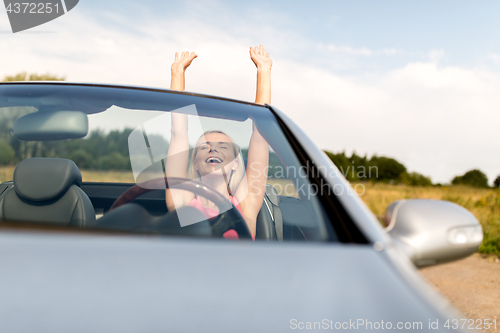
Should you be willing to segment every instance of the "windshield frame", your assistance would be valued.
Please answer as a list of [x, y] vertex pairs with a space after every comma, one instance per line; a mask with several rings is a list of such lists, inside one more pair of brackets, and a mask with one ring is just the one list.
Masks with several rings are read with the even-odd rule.
[[[160, 111], [172, 111], [187, 104], [201, 105], [200, 109], [200, 116], [206, 115], [211, 117], [243, 121], [248, 118], [243, 114], [256, 113], [265, 117], [273, 117], [290, 145], [301, 166], [309, 169], [314, 168], [314, 163], [305, 149], [301, 145], [270, 105], [263, 105], [226, 98], [187, 92], [174, 91], [166, 89], [100, 84], [87, 84], [60, 82], [11, 82], [0, 84], [0, 105], [5, 106], [33, 106], [40, 111], [45, 110], [69, 109], [78, 110], [84, 105], [89, 113], [100, 112], [99, 108], [115, 105], [133, 109], [137, 102], [137, 98], [150, 104], [151, 110]], [[328, 239], [343, 242], [368, 243], [368, 242], [351, 218], [346, 210], [335, 195], [330, 190], [316, 194], [324, 214], [323, 221], [328, 221], [333, 230], [327, 228], [329, 235]], [[53, 103], [58, 97], [62, 101], [69, 100], [68, 95], [71, 91], [76, 94], [87, 95], [92, 90], [97, 96], [101, 95], [101, 105]], [[309, 182], [322, 187], [328, 185], [328, 181], [313, 170], [307, 173]], [[101, 93], [103, 88], [108, 89], [107, 93], [117, 95], [103, 98]], [[43, 92], [47, 89], [51, 90], [53, 99], [47, 99]], [[31, 98], [32, 104], [20, 103], [20, 99], [26, 100]], [[111, 102], [118, 99], [122, 99], [120, 103], [115, 104]], [[8, 95], [15, 96], [19, 98], [6, 97]], [[164, 92], [166, 98], [161, 98]], [[237, 112], [240, 107], [243, 112]], [[130, 104], [122, 103], [127, 100]], [[228, 108], [221, 108], [222, 104]], [[145, 110], [142, 104], [140, 109]], [[208, 110], [205, 115], [203, 110]], [[26, 89], [28, 85], [31, 89]]]

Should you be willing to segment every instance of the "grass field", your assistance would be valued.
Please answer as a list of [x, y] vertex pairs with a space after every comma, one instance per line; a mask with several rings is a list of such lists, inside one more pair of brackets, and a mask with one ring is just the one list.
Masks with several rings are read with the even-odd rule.
[[[377, 183], [362, 183], [365, 190], [364, 194], [358, 185], [357, 190], [363, 200], [377, 217], [382, 218], [388, 205], [394, 201], [401, 199], [423, 198], [445, 200], [457, 203], [472, 212], [479, 219], [484, 231], [484, 240], [478, 252], [500, 255], [500, 189], [483, 189], [460, 186], [424, 187], [403, 186]], [[130, 172], [107, 171], [96, 171], [82, 170], [82, 177], [84, 182], [118, 182], [133, 183], [134, 179]], [[286, 186], [290, 182], [285, 179], [269, 179], [269, 183], [279, 189], [283, 189], [282, 193], [291, 196], [298, 196], [291, 186]], [[0, 170], [0, 183], [12, 179], [14, 166], [2, 166]]]
[[[127, 183], [133, 183], [134, 179], [131, 172], [111, 171], [99, 171], [85, 170], [81, 170], [83, 182], [104, 182]], [[14, 166], [0, 166], [0, 183], [13, 179]]]

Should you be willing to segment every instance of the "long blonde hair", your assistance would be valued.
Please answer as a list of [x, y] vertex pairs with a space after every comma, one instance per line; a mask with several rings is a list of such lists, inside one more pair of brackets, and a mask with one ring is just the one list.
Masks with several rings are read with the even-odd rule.
[[[232, 145], [235, 158], [238, 162], [238, 165], [236, 169], [232, 174], [232, 176], [229, 181], [229, 187], [228, 185], [229, 194], [233, 195], [238, 187], [245, 173], [245, 169], [243, 159], [240, 151], [235, 147], [237, 147], [235, 143], [231, 137], [222, 131], [216, 130], [206, 131], [199, 137], [197, 141], [201, 138], [209, 134], [216, 133], [225, 135], [233, 145]], [[199, 172], [194, 168], [194, 162], [198, 151], [195, 147], [192, 151], [190, 163], [187, 175], [191, 179], [201, 180], [201, 176]]]

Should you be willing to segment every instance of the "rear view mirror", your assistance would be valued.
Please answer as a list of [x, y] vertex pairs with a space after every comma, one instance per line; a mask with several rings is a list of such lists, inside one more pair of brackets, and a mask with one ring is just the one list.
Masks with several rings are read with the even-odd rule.
[[421, 267], [443, 263], [464, 258], [475, 252], [483, 240], [483, 234], [481, 226], [475, 216], [463, 207], [447, 201], [414, 199], [393, 202], [386, 210], [386, 221], [389, 225], [386, 229], [397, 247], [401, 249], [412, 261], [416, 266]]
[[12, 135], [19, 140], [36, 141], [44, 141], [70, 139], [81, 138], [87, 135], [88, 131], [88, 121], [87, 114], [79, 111], [51, 111], [49, 112], [37, 112], [28, 114], [16, 120], [13, 125], [12, 130]]

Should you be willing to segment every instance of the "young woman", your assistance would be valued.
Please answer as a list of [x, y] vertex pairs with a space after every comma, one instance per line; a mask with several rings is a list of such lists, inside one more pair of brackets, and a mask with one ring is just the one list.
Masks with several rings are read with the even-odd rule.
[[[191, 164], [188, 171], [189, 157], [188, 126], [187, 116], [183, 114], [172, 113], [172, 122], [171, 139], [165, 167], [167, 176], [187, 178], [200, 180], [227, 198], [240, 212], [244, 218], [253, 237], [255, 237], [257, 216], [262, 206], [267, 178], [267, 170], [269, 159], [269, 149], [268, 144], [254, 125], [249, 145], [246, 172], [239, 150], [232, 139], [222, 131], [213, 131], [205, 132], [197, 141], [191, 157]], [[272, 60], [262, 45], [254, 48], [250, 47], [250, 56], [257, 69], [257, 89], [255, 103], [263, 104], [271, 102], [271, 72]], [[166, 203], [169, 211], [185, 206], [191, 206], [200, 210], [208, 219], [218, 215], [217, 207], [211, 201], [187, 191], [171, 189], [166, 191]], [[197, 56], [194, 52], [182, 52], [180, 56], [176, 52], [174, 61], [171, 67], [171, 89], [181, 91], [185, 89], [185, 71]], [[232, 229], [223, 235], [227, 238], [237, 238], [236, 232]]]

